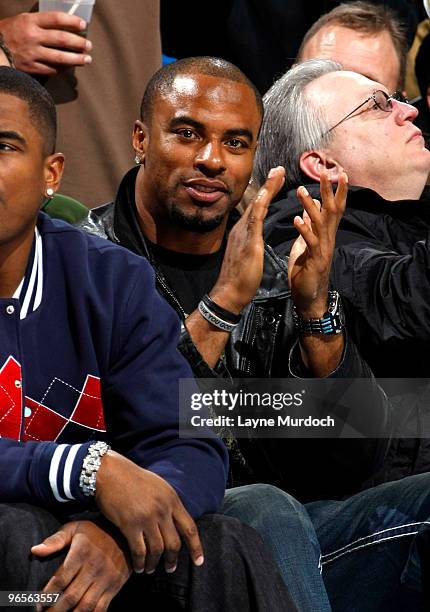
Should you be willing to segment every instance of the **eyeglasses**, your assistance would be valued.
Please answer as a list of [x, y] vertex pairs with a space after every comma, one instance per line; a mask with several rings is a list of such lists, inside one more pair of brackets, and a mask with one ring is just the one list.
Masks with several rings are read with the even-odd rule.
[[408, 100], [401, 92], [397, 91], [390, 96], [385, 92], [381, 90], [376, 90], [363, 102], [344, 117], [337, 123], [328, 130], [322, 134], [322, 137], [329, 133], [350, 117], [371, 100], [373, 100], [376, 107], [383, 111], [388, 113], [393, 110], [393, 99], [404, 103], [408, 103]]

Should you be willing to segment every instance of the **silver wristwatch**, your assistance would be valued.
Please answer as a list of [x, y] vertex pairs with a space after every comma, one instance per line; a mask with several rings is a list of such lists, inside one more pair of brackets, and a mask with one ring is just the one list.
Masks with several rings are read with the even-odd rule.
[[96, 484], [97, 472], [101, 464], [101, 459], [111, 447], [106, 442], [98, 441], [89, 446], [87, 455], [84, 458], [79, 480], [79, 485], [84, 495], [88, 497], [94, 497], [96, 492]]

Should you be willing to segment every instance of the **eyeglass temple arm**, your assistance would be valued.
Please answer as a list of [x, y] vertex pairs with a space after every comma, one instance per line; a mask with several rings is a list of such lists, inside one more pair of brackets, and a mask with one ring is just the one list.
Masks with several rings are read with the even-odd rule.
[[374, 95], [373, 94], [369, 97], [363, 102], [355, 108], [347, 115], [340, 120], [340, 121], [333, 126], [326, 132], [323, 134], [325, 135], [329, 133], [352, 115], [363, 106], [369, 102], [373, 97], [374, 99]]

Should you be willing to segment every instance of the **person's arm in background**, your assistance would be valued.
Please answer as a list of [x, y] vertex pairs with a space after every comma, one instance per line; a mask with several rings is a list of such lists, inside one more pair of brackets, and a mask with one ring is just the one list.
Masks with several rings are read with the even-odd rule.
[[14, 16], [0, 19], [0, 31], [13, 56], [14, 64], [17, 69], [31, 74], [48, 76], [56, 74], [62, 69], [72, 66], [83, 66], [91, 62], [90, 52], [92, 48], [91, 42], [79, 34], [86, 30], [86, 23], [80, 17], [57, 11], [50, 12], [20, 13]]

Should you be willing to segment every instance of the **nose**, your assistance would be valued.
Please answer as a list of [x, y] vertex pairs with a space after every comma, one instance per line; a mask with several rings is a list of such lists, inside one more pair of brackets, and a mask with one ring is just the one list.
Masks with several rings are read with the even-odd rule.
[[396, 122], [399, 124], [402, 124], [407, 121], [414, 121], [418, 114], [418, 110], [415, 107], [408, 103], [397, 101], [399, 100], [393, 100], [394, 108], [393, 110]]
[[217, 175], [222, 173], [226, 170], [222, 144], [217, 141], [207, 141], [197, 150], [194, 161], [195, 166], [205, 173], [213, 175]]

